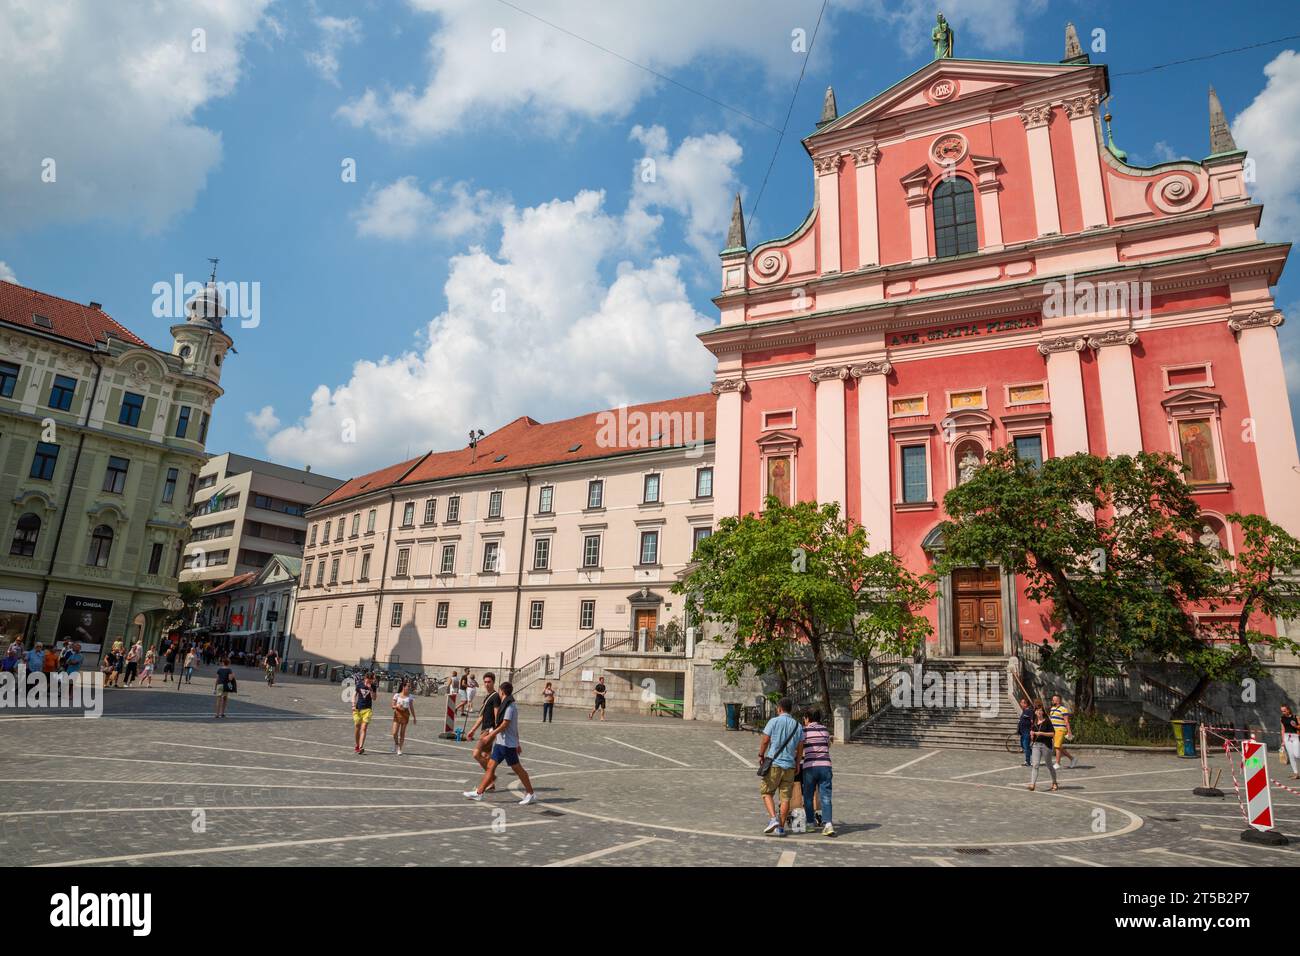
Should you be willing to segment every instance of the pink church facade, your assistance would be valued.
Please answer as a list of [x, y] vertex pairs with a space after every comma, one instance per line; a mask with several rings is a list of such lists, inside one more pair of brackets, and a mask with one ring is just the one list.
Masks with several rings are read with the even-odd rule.
[[[747, 247], [739, 206], [722, 260], [721, 324], [700, 337], [717, 358], [715, 515], [757, 513], [768, 492], [786, 500], [834, 501], [868, 532], [874, 549], [892, 548], [917, 572], [931, 567], [944, 494], [989, 450], [1012, 443], [1027, 457], [1169, 451], [1184, 460], [1207, 527], [1231, 553], [1239, 546], [1223, 516], [1236, 511], [1260, 513], [1300, 535], [1300, 468], [1276, 328], [1283, 322], [1272, 297], [1290, 245], [1263, 243], [1256, 234], [1263, 208], [1248, 198], [1246, 153], [1237, 149], [1211, 92], [1211, 152], [1206, 159], [1135, 168], [1106, 140], [1099, 107], [1109, 93], [1106, 69], [1076, 56], [1053, 64], [939, 58], [861, 106], [837, 116], [831, 93], [818, 130], [804, 141], [813, 167], [813, 209], [790, 236]], [[943, 580], [933, 607], [931, 655], [1008, 654], [1018, 639], [1041, 643], [1046, 624], [1017, 581], [991, 568]]]

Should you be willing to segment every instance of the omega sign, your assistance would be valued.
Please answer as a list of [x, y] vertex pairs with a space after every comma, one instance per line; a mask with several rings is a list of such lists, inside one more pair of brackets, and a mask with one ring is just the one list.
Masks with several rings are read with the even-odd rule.
[[906, 346], [933, 343], [955, 338], [979, 337], [1038, 328], [1040, 324], [1039, 317], [1031, 315], [1012, 319], [1004, 319], [944, 326], [913, 332], [902, 332], [891, 334], [889, 338], [890, 347]]

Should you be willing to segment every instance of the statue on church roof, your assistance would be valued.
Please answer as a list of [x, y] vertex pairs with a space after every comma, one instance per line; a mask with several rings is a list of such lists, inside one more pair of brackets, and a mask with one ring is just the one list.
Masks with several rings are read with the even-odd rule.
[[954, 42], [955, 34], [942, 13], [937, 13], [936, 25], [932, 31], [932, 40], [934, 44], [934, 56], [936, 60], [942, 58], [952, 58], [954, 54]]

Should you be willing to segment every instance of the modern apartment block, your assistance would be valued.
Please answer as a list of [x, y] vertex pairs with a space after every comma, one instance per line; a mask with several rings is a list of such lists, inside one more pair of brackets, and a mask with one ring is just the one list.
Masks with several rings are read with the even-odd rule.
[[713, 529], [713, 396], [708, 393], [543, 424], [525, 416], [479, 439], [475, 447], [424, 455], [350, 480], [308, 512], [308, 537], [292, 632], [298, 644], [289, 653], [353, 663], [371, 658], [412, 668], [455, 664], [508, 669], [569, 647], [598, 629], [643, 637], [645, 644], [676, 639], [684, 630], [681, 598], [669, 591], [700, 540]]
[[306, 537], [306, 510], [344, 483], [339, 479], [231, 453], [211, 456], [200, 469], [192, 500], [191, 534], [185, 549], [185, 565], [179, 578], [183, 581], [223, 581], [242, 573], [259, 573], [273, 556], [301, 557]]

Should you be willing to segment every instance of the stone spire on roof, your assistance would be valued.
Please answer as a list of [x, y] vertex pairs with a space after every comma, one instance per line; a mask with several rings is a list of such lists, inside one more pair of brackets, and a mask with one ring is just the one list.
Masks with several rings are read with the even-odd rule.
[[1209, 92], [1210, 152], [1214, 154], [1230, 152], [1235, 152], [1238, 148], [1234, 140], [1224, 114], [1222, 106], [1214, 88], [1210, 85]]
[[1072, 22], [1067, 22], [1065, 33], [1065, 52], [1061, 63], [1089, 63], [1089, 57], [1082, 49], [1075, 26]]
[[822, 114], [817, 125], [821, 126], [832, 122], [838, 118], [838, 114], [835, 95], [832, 87], [828, 86], [824, 98]]
[[725, 251], [736, 250], [743, 250], [747, 248], [744, 221], [740, 194], [738, 192], [735, 196], [729, 230], [727, 236]]

